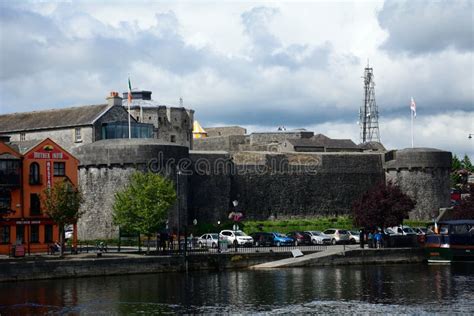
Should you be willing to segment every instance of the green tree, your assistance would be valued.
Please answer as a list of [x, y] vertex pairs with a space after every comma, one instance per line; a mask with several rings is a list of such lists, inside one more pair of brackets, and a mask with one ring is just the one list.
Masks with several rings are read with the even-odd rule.
[[76, 188], [72, 184], [69, 180], [65, 179], [62, 181], [55, 182], [53, 186], [44, 190], [42, 196], [42, 201], [44, 206], [45, 212], [59, 227], [60, 245], [60, 256], [63, 257], [64, 231], [66, 225], [75, 224], [82, 214], [80, 210], [80, 206], [83, 200], [81, 192]]
[[462, 168], [465, 169], [470, 172], [474, 172], [474, 168], [472, 164], [468, 155], [466, 154], [465, 154], [462, 161], [461, 160]]
[[454, 154], [452, 158], [452, 162], [451, 171], [457, 171], [463, 168], [460, 159]]
[[113, 217], [114, 223], [124, 229], [130, 232], [135, 232], [146, 235], [148, 239], [147, 252], [149, 252], [150, 244], [150, 237], [160, 229], [165, 223], [167, 219], [169, 210], [176, 200], [176, 195], [173, 184], [174, 183], [160, 175], [149, 172], [145, 173], [139, 172], [135, 172], [131, 177], [128, 186], [121, 191], [115, 194], [115, 201], [113, 207], [114, 212]]
[[371, 228], [379, 227], [383, 228], [393, 226], [397, 226], [402, 223], [403, 219], [408, 218], [408, 213], [415, 207], [415, 202], [408, 196], [401, 191], [399, 187], [390, 182], [386, 183], [383, 182], [365, 193], [357, 200], [353, 203], [352, 208], [355, 224], [360, 227]]

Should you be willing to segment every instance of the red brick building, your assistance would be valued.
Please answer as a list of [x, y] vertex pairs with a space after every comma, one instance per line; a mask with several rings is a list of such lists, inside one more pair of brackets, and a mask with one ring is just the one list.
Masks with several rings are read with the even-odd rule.
[[[45, 213], [41, 201], [41, 195], [46, 188], [52, 187], [55, 182], [67, 179], [76, 187], [78, 179], [77, 171], [78, 160], [50, 139], [35, 141], [9, 142], [8, 137], [0, 137], [0, 254], [10, 254], [13, 246], [27, 253], [47, 251], [50, 244], [59, 241], [59, 228]], [[76, 229], [74, 229], [74, 244], [76, 240]]]

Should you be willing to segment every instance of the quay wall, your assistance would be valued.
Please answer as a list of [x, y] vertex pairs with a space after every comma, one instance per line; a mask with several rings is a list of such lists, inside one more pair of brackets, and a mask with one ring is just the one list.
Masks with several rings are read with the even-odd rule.
[[[291, 257], [290, 253], [280, 252], [282, 253], [260, 253], [236, 254], [230, 253], [188, 256], [187, 265], [183, 257], [173, 256], [162, 256], [122, 257], [111, 254], [104, 254], [102, 258], [96, 258], [91, 254], [90, 258], [54, 260], [33, 260], [29, 259], [1, 260], [0, 265], [0, 282], [45, 279], [69, 278], [99, 276], [152, 273], [181, 272], [187, 271], [210, 270], [241, 269], [267, 262], [279, 260]], [[424, 262], [423, 252], [422, 248], [402, 249], [356, 250], [349, 251], [342, 255], [325, 258], [319, 261], [315, 261], [306, 266], [327, 265], [381, 264], [404, 263], [417, 263]]]

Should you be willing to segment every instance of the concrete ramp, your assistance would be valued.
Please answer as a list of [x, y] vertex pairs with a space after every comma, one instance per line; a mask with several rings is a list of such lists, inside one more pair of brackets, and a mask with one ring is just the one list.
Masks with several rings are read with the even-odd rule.
[[248, 267], [251, 269], [266, 269], [279, 268], [296, 267], [300, 267], [314, 265], [315, 261], [321, 260], [333, 256], [337, 256], [341, 255], [344, 256], [348, 252], [353, 251], [352, 247], [332, 246], [323, 251], [306, 255], [300, 257], [284, 259], [265, 263], [252, 266]]

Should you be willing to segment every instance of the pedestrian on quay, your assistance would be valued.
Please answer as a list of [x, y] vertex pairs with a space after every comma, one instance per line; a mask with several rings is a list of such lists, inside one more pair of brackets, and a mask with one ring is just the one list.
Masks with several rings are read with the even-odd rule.
[[380, 230], [379, 229], [375, 235], [376, 248], [378, 249], [382, 248], [382, 234]]
[[372, 230], [370, 230], [368, 236], [368, 247], [370, 248], [374, 248], [374, 235]]
[[360, 244], [360, 248], [364, 249], [364, 245], [365, 239], [364, 241], [365, 234], [364, 229], [360, 229], [359, 236], [360, 242], [359, 240]]

